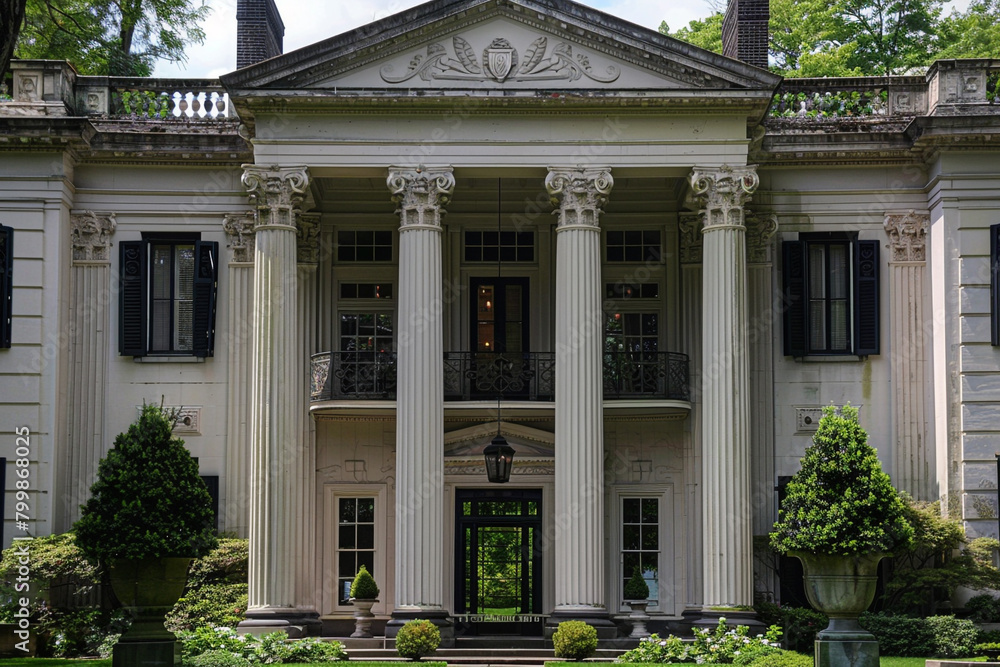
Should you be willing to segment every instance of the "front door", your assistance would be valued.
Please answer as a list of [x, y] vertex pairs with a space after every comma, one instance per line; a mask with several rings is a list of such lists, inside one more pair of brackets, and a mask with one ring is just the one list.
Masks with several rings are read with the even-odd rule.
[[507, 635], [538, 636], [542, 634], [543, 620], [541, 613], [541, 505], [542, 493], [540, 489], [511, 489], [507, 490], [461, 489], [456, 491], [457, 533], [455, 614], [459, 630], [475, 635]]

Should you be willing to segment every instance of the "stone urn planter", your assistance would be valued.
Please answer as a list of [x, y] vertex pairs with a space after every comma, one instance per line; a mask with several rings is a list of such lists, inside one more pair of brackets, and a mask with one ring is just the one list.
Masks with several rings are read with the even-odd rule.
[[788, 553], [802, 561], [806, 596], [811, 605], [828, 616], [830, 620], [829, 626], [818, 634], [817, 640], [872, 640], [873, 636], [859, 626], [858, 618], [871, 604], [875, 596], [877, 579], [878, 563], [889, 554], [854, 555], [847, 556], [792, 552]]
[[350, 635], [353, 638], [372, 638], [370, 630], [374, 615], [371, 611], [373, 605], [379, 601], [376, 599], [367, 599], [349, 598], [354, 607], [355, 628], [354, 632]]
[[110, 578], [113, 591], [123, 606], [134, 619], [128, 631], [121, 639], [121, 643], [175, 641], [175, 635], [164, 627], [164, 619], [183, 593], [191, 560], [190, 558], [147, 558], [136, 560], [116, 560], [111, 563]]
[[649, 602], [646, 598], [639, 600], [625, 600], [624, 602], [629, 605], [631, 612], [628, 618], [632, 624], [632, 631], [629, 638], [643, 638], [651, 636], [648, 631], [646, 625], [650, 618], [646, 612]]

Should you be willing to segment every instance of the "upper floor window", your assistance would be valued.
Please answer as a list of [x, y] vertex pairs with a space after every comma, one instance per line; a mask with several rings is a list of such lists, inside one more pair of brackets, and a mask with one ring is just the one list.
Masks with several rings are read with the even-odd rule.
[[13, 228], [5, 226], [0, 226], [0, 348], [10, 348], [12, 343], [12, 306], [13, 284]]
[[393, 285], [389, 283], [350, 283], [345, 282], [340, 284], [340, 299], [392, 299], [393, 293]]
[[606, 236], [606, 262], [659, 262], [661, 255], [661, 235], [659, 230], [628, 230], [626, 231], [607, 231]]
[[530, 262], [534, 261], [534, 233], [530, 231], [523, 232], [507, 231], [465, 231], [465, 262]]
[[120, 354], [136, 356], [155, 355], [188, 355], [204, 357], [213, 355], [218, 262], [218, 243], [201, 241], [195, 238], [164, 235], [137, 241], [128, 241], [120, 243]]
[[843, 234], [802, 234], [800, 240], [783, 242], [783, 273], [786, 307], [784, 315], [785, 338], [784, 342], [785, 354], [792, 356], [849, 354], [866, 355], [879, 354], [879, 263], [878, 242], [858, 240]]
[[611, 299], [655, 299], [659, 297], [659, 283], [632, 283], [618, 282], [616, 283], [606, 283], [606, 298]]
[[337, 233], [337, 261], [342, 262], [391, 262], [393, 258], [393, 232], [388, 230], [381, 231], [367, 230], [342, 230]]

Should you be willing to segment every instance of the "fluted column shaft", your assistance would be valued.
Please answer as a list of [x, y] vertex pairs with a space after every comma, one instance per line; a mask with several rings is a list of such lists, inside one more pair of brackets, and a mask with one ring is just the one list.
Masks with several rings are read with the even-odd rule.
[[250, 439], [253, 366], [252, 349], [253, 298], [254, 286], [254, 216], [250, 214], [226, 216], [223, 227], [232, 253], [228, 276], [228, 329], [219, 336], [219, 342], [226, 348], [228, 377], [226, 471], [221, 524], [224, 530], [244, 538], [248, 536], [251, 494], [249, 489]]
[[747, 355], [747, 316], [745, 234], [743, 207], [759, 182], [753, 168], [694, 169], [691, 179], [693, 192], [701, 200], [703, 216], [703, 306], [702, 384], [703, 388], [702, 431], [703, 592], [703, 605], [709, 607], [753, 604], [753, 568], [749, 428], [749, 383]]
[[441, 218], [454, 187], [454, 177], [450, 168], [416, 168], [390, 167], [387, 184], [400, 216], [397, 347], [397, 379], [395, 607], [397, 611], [434, 611], [443, 609], [444, 480], [443, 351]]
[[893, 433], [895, 442], [892, 478], [895, 485], [918, 500], [930, 501], [938, 497], [935, 463], [929, 438], [925, 393], [928, 360], [924, 331], [924, 278], [926, 262], [926, 233], [929, 226], [929, 213], [909, 211], [886, 214], [883, 225], [890, 239], [891, 258], [889, 262], [890, 330], [893, 343], [891, 361]]
[[65, 453], [59, 458], [61, 495], [57, 500], [57, 531], [69, 530], [80, 515], [80, 507], [90, 497], [90, 488], [95, 481], [99, 461], [104, 457], [109, 445], [104, 433], [104, 401], [106, 394], [109, 307], [111, 291], [110, 239], [116, 228], [115, 214], [98, 214], [89, 211], [71, 215], [73, 262], [70, 276], [71, 286], [68, 385], [69, 399], [66, 404], [67, 446]]
[[557, 205], [558, 224], [556, 230], [556, 319], [555, 456], [557, 462], [555, 480], [555, 520], [558, 531], [555, 543], [555, 557], [558, 564], [555, 585], [556, 611], [606, 611], [603, 487], [603, 381], [602, 358], [603, 327], [599, 217], [614, 184], [609, 168], [550, 168], [545, 187]]
[[301, 459], [304, 455], [300, 394], [294, 389], [306, 381], [303, 360], [298, 357], [299, 351], [296, 211], [309, 184], [306, 167], [268, 167], [246, 166], [243, 181], [256, 208], [254, 262], [252, 407], [250, 432], [251, 443], [249, 599], [247, 617], [263, 617], [288, 615], [296, 605], [296, 527], [300, 525], [300, 518], [294, 514], [300, 489]]

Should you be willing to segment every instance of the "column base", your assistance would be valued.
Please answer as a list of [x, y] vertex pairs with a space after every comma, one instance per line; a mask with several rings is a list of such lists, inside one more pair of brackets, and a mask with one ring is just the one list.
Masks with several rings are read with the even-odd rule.
[[392, 618], [387, 623], [385, 629], [385, 639], [394, 639], [403, 625], [410, 620], [422, 619], [431, 621], [438, 629], [441, 635], [440, 648], [453, 648], [455, 644], [455, 631], [454, 624], [448, 612], [444, 610], [436, 609], [432, 610], [416, 609], [397, 610], [392, 611]]
[[872, 636], [871, 640], [858, 639], [844, 640], [824, 638], [815, 640], [815, 667], [879, 667], [879, 649], [878, 642]]
[[248, 610], [245, 614], [246, 618], [237, 627], [237, 633], [242, 634], [261, 635], [281, 631], [286, 632], [290, 638], [301, 638], [309, 636], [319, 636], [322, 626], [318, 613], [313, 610], [305, 610], [294, 608], [269, 608], [265, 609]]
[[618, 635], [618, 627], [611, 619], [607, 610], [595, 608], [583, 608], [579, 609], [565, 608], [555, 608], [547, 619], [544, 628], [544, 637], [549, 641], [558, 628], [560, 622], [574, 620], [582, 621], [594, 627], [597, 632], [598, 639], [615, 639]]
[[[691, 621], [692, 630], [696, 628], [713, 630], [718, 626], [720, 618], [724, 618], [727, 627], [732, 628], [741, 625], [748, 626], [752, 637], [765, 632], [767, 627], [757, 619], [756, 612], [731, 609], [715, 609], [703, 607], [700, 611], [700, 617]], [[685, 616], [689, 613], [685, 609]]]

